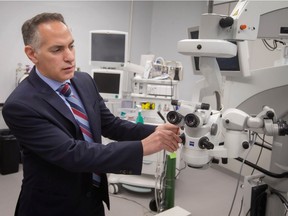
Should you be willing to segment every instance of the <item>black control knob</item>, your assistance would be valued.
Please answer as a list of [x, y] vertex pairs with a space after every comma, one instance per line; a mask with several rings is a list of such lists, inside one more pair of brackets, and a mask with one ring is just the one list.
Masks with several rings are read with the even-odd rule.
[[183, 146], [184, 145], [185, 145], [186, 140], [185, 135], [183, 132], [179, 137], [181, 138]]
[[228, 16], [229, 17], [227, 17], [220, 19], [219, 24], [222, 28], [226, 28], [232, 26], [234, 22], [234, 19], [233, 18]]
[[214, 158], [212, 160], [213, 165], [214, 164], [219, 164], [220, 161], [218, 160], [220, 159]]
[[178, 102], [179, 101], [174, 99], [171, 101], [171, 105], [175, 106], [179, 105]]
[[205, 110], [209, 110], [210, 108], [210, 104], [205, 103], [201, 103], [201, 109]]
[[210, 142], [209, 141], [208, 137], [202, 137], [199, 141], [198, 146], [200, 147], [198, 148], [204, 149], [209, 149], [207, 150], [212, 149], [214, 148], [214, 145]]
[[273, 119], [275, 115], [274, 112], [270, 111], [267, 111], [266, 115], [269, 119]]
[[279, 120], [278, 125], [279, 130], [278, 134], [279, 136], [283, 136], [288, 135], [288, 123], [287, 125], [286, 121], [282, 120]]
[[222, 164], [228, 164], [228, 158], [222, 158]]
[[249, 142], [245, 141], [242, 143], [242, 147], [245, 149], [248, 149], [250, 147]]

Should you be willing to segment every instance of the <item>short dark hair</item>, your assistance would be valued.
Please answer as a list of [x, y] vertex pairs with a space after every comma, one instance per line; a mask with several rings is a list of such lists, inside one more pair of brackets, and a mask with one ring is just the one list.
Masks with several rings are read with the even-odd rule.
[[39, 37], [37, 28], [40, 24], [52, 21], [58, 21], [64, 23], [66, 26], [66, 24], [63, 17], [60, 13], [46, 13], [46, 12], [37, 15], [30, 19], [24, 22], [24, 23], [22, 26], [22, 32], [23, 40], [25, 45], [30, 45], [34, 47], [35, 48], [39, 46]]

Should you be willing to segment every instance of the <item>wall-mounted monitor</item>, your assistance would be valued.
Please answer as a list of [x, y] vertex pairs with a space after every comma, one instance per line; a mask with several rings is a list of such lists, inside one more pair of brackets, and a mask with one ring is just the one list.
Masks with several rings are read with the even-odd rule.
[[120, 99], [122, 98], [124, 81], [124, 74], [122, 70], [100, 69], [94, 69], [96, 70], [92, 70], [93, 78], [98, 88], [100, 94], [103, 98], [107, 100], [112, 99]]
[[[249, 59], [249, 54], [248, 45], [247, 41], [229, 41], [237, 45], [237, 54], [235, 57], [229, 58], [216, 58], [220, 71], [223, 76], [250, 76]], [[191, 57], [193, 70], [195, 75], [202, 75], [200, 71], [199, 64], [199, 57], [193, 56]], [[199, 39], [199, 27], [198, 26], [194, 27], [188, 28], [188, 35], [189, 39]]]
[[119, 69], [123, 68], [124, 64], [127, 60], [128, 48], [128, 33], [126, 32], [111, 30], [95, 30], [90, 32], [90, 65], [91, 65], [97, 68], [112, 69]]

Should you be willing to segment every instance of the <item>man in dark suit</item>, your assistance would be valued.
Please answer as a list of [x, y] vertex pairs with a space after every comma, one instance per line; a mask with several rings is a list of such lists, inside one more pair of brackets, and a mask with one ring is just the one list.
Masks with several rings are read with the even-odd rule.
[[[109, 201], [106, 173], [133, 174], [141, 174], [143, 155], [152, 154], [162, 150], [174, 151], [178, 149], [178, 144], [181, 140], [178, 135], [178, 127], [170, 124], [164, 124], [157, 127], [133, 123], [119, 119], [109, 111], [100, 95], [92, 78], [87, 73], [75, 72], [75, 60], [74, 41], [72, 35], [61, 14], [51, 13], [42, 13], [23, 23], [22, 31], [25, 47], [25, 52], [28, 57], [35, 65], [30, 74], [13, 92], [6, 101], [3, 108], [3, 116], [8, 126], [19, 142], [23, 151], [23, 168], [24, 176], [21, 191], [17, 204], [15, 215], [20, 216], [105, 216], [102, 200], [106, 203], [109, 209]], [[87, 141], [73, 112], [73, 108], [58, 89], [65, 83], [69, 83], [73, 93], [79, 100], [88, 119], [88, 129], [93, 141]], [[105, 145], [101, 144], [101, 135], [117, 141]], [[98, 176], [97, 185], [93, 183], [93, 175]]]

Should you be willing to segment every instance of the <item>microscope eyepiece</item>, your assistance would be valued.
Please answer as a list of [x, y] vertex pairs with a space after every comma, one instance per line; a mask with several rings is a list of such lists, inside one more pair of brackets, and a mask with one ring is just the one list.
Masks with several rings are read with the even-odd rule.
[[185, 124], [189, 127], [197, 127], [199, 125], [200, 121], [199, 117], [196, 115], [192, 113], [188, 114], [187, 114], [184, 119]]
[[168, 122], [172, 124], [176, 125], [180, 123], [183, 117], [183, 116], [175, 111], [172, 111], [168, 112], [166, 117]]

